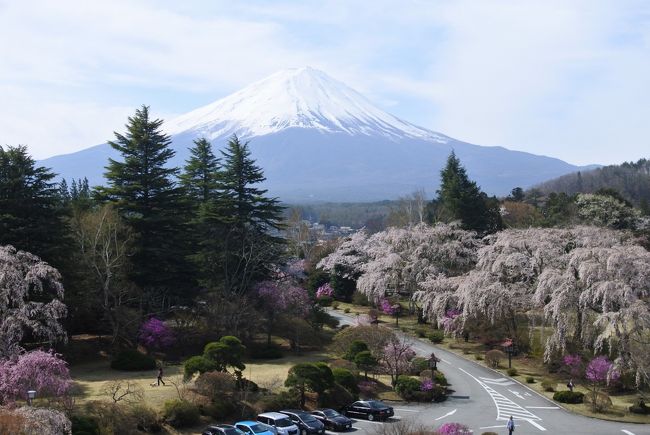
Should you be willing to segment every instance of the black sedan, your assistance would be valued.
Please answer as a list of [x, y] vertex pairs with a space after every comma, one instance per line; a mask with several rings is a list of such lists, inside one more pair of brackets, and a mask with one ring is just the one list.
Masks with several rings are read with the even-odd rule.
[[379, 420], [386, 420], [394, 415], [394, 409], [380, 401], [374, 400], [368, 400], [366, 401], [358, 401], [344, 408], [344, 412], [348, 417], [365, 418], [370, 421]]
[[324, 424], [309, 413], [301, 410], [281, 410], [280, 413], [287, 415], [291, 420], [295, 424], [298, 426], [301, 435], [317, 435], [326, 433]]
[[352, 422], [350, 419], [334, 410], [325, 408], [316, 410], [311, 413], [314, 417], [323, 423], [327, 429], [338, 431], [344, 431], [350, 429], [352, 426]]

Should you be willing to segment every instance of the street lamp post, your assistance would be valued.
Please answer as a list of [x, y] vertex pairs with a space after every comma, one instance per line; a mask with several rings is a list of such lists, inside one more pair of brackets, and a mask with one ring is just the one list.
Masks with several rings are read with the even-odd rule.
[[514, 352], [514, 344], [512, 339], [507, 339], [505, 343], [504, 342], [505, 346], [506, 352], [508, 355], [508, 360], [509, 368], [512, 368], [512, 363], [511, 365], [512, 359], [512, 355]]
[[28, 390], [27, 393], [28, 400], [28, 404], [31, 406], [34, 399], [35, 399], [36, 395], [36, 391], [34, 390]]

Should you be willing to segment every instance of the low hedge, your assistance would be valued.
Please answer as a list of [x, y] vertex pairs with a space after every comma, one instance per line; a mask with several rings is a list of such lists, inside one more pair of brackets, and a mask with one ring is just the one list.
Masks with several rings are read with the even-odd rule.
[[575, 404], [579, 404], [584, 402], [584, 394], [580, 392], [570, 391], [558, 391], [553, 395], [553, 399], [558, 402], [563, 403]]
[[152, 370], [156, 369], [156, 363], [155, 359], [148, 355], [142, 353], [135, 349], [126, 349], [115, 355], [110, 365], [111, 368], [116, 370], [133, 371], [139, 371]]

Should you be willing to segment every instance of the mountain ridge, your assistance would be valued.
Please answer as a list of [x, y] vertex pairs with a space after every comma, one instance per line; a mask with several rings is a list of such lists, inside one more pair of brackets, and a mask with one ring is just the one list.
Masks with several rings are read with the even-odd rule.
[[[169, 164], [182, 167], [187, 159], [192, 141], [205, 136], [217, 150], [222, 149], [233, 133], [250, 142], [252, 155], [264, 170], [267, 178], [265, 186], [271, 194], [285, 201], [370, 201], [397, 198], [424, 187], [431, 195], [439, 183], [439, 173], [449, 153], [454, 150], [472, 177], [489, 194], [504, 195], [517, 186], [526, 188], [555, 177], [587, 168], [572, 165], [555, 158], [509, 150], [503, 147], [484, 147], [463, 142], [400, 119], [377, 107], [355, 90], [319, 71], [308, 67], [280, 71], [212, 103], [165, 122], [162, 129], [172, 137], [172, 146], [176, 154]], [[40, 161], [64, 178], [88, 177], [91, 184], [101, 184], [108, 158], [119, 158], [118, 153], [105, 143], [73, 153], [53, 157]]]

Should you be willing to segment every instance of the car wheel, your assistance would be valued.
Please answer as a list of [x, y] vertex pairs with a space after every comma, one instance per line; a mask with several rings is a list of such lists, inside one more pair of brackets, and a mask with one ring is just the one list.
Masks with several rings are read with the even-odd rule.
[[373, 414], [368, 414], [368, 418], [367, 416], [368, 421], [374, 421], [375, 418]]

